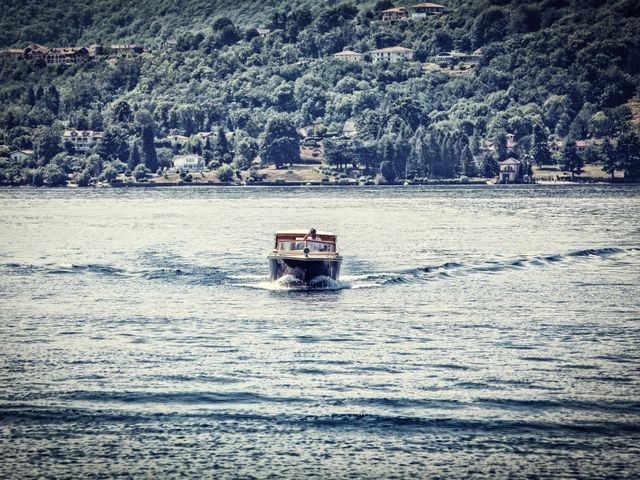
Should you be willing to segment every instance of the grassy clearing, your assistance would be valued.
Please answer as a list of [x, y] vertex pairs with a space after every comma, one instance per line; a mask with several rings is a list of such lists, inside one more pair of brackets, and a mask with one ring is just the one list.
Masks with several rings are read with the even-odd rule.
[[[541, 168], [536, 166], [533, 167], [533, 175], [536, 180], [553, 180], [556, 176], [561, 177], [570, 177], [572, 173], [561, 170], [560, 166], [555, 165], [553, 166], [545, 166]], [[611, 175], [603, 171], [600, 165], [588, 164], [584, 166], [584, 171], [580, 176], [576, 176], [577, 178], [582, 177], [587, 177], [600, 179], [610, 179]], [[623, 178], [623, 171], [616, 171], [614, 178]]]

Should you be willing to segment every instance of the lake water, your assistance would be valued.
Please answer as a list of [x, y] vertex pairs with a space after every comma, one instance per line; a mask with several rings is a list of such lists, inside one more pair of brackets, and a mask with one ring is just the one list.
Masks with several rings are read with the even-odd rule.
[[[339, 478], [528, 477], [638, 478], [640, 467], [640, 186], [586, 186], [327, 188], [204, 188], [72, 190], [1, 189], [0, 199], [0, 477], [95, 477]], [[313, 291], [293, 290], [268, 282], [268, 256], [276, 229], [313, 227], [336, 232], [344, 259], [341, 284]]]

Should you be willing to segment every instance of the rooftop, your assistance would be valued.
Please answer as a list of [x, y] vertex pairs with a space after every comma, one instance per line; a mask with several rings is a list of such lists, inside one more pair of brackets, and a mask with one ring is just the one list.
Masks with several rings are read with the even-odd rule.
[[410, 8], [446, 8], [442, 5], [433, 3], [422, 3], [414, 5]]
[[514, 158], [509, 158], [501, 162], [498, 163], [501, 165], [520, 165], [521, 163], [520, 161]]
[[110, 46], [111, 49], [138, 49], [143, 48], [142, 45], [138, 44], [115, 44]]
[[65, 130], [63, 134], [64, 137], [74, 137], [78, 136], [95, 137], [102, 137], [102, 132], [98, 131], [86, 130]]
[[334, 56], [363, 56], [360, 53], [349, 50], [345, 50], [334, 54]]
[[395, 47], [390, 47], [374, 50], [373, 51], [373, 52], [380, 53], [399, 53], [412, 52], [413, 50], [411, 49], [399, 46], [393, 46]]

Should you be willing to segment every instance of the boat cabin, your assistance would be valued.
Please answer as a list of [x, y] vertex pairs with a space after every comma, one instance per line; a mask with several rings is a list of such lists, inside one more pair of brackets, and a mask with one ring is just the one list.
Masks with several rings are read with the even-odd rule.
[[[308, 231], [303, 230], [295, 231], [280, 231], [275, 234], [275, 250], [278, 252], [293, 254], [298, 253], [306, 253], [310, 252], [319, 253], [336, 253], [336, 235], [328, 232], [316, 231], [316, 239], [306, 238]], [[306, 248], [308, 251], [304, 252]]]

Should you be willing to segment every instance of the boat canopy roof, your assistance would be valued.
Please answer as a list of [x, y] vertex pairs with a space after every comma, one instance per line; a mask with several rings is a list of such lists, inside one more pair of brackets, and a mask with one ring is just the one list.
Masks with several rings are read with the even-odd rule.
[[[289, 239], [295, 239], [303, 237], [309, 233], [309, 229], [289, 229], [275, 232], [276, 239], [280, 240]], [[316, 234], [320, 237], [322, 241], [335, 242], [337, 237], [336, 235], [330, 232], [316, 230]]]

